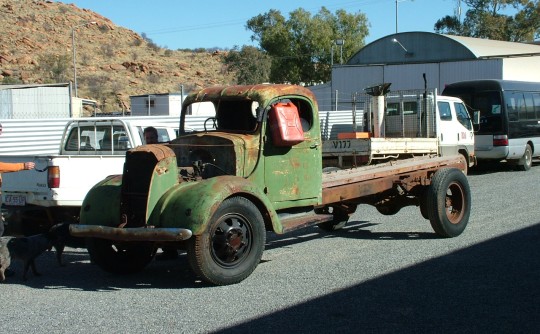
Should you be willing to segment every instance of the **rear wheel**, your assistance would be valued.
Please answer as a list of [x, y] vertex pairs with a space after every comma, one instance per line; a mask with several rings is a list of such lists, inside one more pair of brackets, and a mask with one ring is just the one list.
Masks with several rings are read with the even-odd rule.
[[194, 272], [208, 282], [218, 285], [225, 285], [238, 283], [246, 278], [254, 271], [261, 259], [265, 243], [266, 233], [262, 215], [254, 204], [245, 198], [241, 197], [233, 197], [224, 201], [213, 215], [204, 232], [200, 235], [196, 235], [191, 238], [188, 244], [187, 254], [190, 265]]
[[419, 205], [421, 214], [425, 219], [429, 220], [428, 199], [427, 201], [428, 196], [428, 192], [429, 188], [427, 187], [425, 187], [424, 191], [421, 193], [420, 198], [420, 203]]
[[432, 179], [428, 190], [427, 199], [427, 213], [432, 227], [438, 236], [447, 237], [454, 237], [460, 235], [464, 230], [468, 223], [471, 206], [471, 199], [470, 188], [466, 177], [461, 170], [454, 168], [443, 168], [436, 172]]
[[527, 143], [524, 154], [521, 159], [518, 160], [518, 162], [517, 169], [523, 171], [527, 171], [531, 169], [532, 165], [532, 150], [531, 146]]
[[88, 238], [86, 242], [89, 254], [92, 261], [105, 271], [117, 274], [129, 274], [138, 272], [142, 270], [148, 265], [155, 255], [156, 249], [152, 242], [118, 242], [110, 240], [95, 238]]
[[357, 206], [352, 204], [347, 206], [337, 207], [330, 207], [323, 209], [320, 213], [333, 213], [333, 220], [317, 224], [318, 227], [325, 231], [329, 232], [338, 230], [343, 228], [347, 224], [350, 214], [354, 213], [357, 207]]

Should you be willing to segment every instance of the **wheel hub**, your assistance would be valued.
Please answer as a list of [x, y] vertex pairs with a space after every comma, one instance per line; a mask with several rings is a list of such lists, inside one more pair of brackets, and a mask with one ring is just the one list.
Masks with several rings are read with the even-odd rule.
[[213, 242], [213, 254], [216, 259], [223, 264], [229, 265], [234, 264], [240, 260], [247, 251], [247, 246], [249, 243], [249, 235], [245, 229], [245, 226], [239, 221], [235, 219], [227, 220], [221, 223], [214, 233]]

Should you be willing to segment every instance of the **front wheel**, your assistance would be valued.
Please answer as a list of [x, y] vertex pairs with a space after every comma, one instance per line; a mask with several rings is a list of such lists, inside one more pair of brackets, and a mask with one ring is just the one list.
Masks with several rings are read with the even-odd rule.
[[460, 235], [467, 226], [470, 214], [471, 204], [471, 199], [470, 188], [466, 177], [461, 170], [454, 168], [443, 168], [436, 172], [431, 181], [427, 195], [427, 213], [432, 227], [438, 236], [447, 237], [454, 237]]
[[138, 272], [142, 270], [148, 265], [155, 255], [156, 249], [152, 242], [117, 242], [110, 240], [95, 238], [88, 238], [86, 241], [88, 252], [93, 263], [97, 264], [102, 269], [108, 272], [118, 274], [129, 274]]
[[222, 285], [235, 284], [245, 279], [254, 271], [261, 259], [265, 244], [266, 234], [263, 218], [257, 207], [250, 201], [243, 197], [233, 197], [223, 201], [212, 217], [205, 230], [202, 234], [193, 236], [188, 243], [187, 257], [192, 270], [206, 281], [213, 284]]

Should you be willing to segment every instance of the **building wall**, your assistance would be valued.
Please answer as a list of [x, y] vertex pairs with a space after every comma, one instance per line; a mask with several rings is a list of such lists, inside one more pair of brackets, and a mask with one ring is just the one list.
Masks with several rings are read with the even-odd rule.
[[440, 65], [440, 74], [439, 91], [442, 91], [446, 85], [455, 82], [468, 80], [487, 79], [508, 79], [503, 76], [503, 63], [502, 59], [479, 59], [481, 60], [460, 61], [456, 62], [442, 63]]
[[[130, 96], [131, 108], [131, 114], [134, 116], [176, 116], [180, 115], [181, 110], [182, 98], [180, 94], [151, 94], [147, 95]], [[150, 107], [147, 105], [150, 100]]]
[[[355, 65], [335, 66], [332, 72], [332, 82], [324, 86], [316, 87], [314, 91], [317, 97], [328, 97], [330, 93], [321, 91], [321, 87], [328, 89], [332, 92], [332, 102], [319, 103], [325, 107], [320, 110], [346, 110], [351, 108], [351, 97], [355, 92], [363, 94], [365, 88], [383, 83], [391, 83], [390, 90], [425, 89], [423, 75], [426, 74], [427, 88], [431, 89], [436, 88], [440, 93], [447, 84], [459, 81], [481, 79], [497, 79], [535, 81], [540, 81], [540, 72], [530, 70], [540, 68], [540, 57], [520, 57], [522, 58], [486, 59], [433, 63], [427, 63], [361, 66]], [[337, 109], [336, 108], [336, 96], [337, 98]]]
[[540, 82], [540, 57], [522, 57], [520, 58], [507, 58], [502, 60], [504, 64], [503, 69], [503, 75], [504, 79], [510, 80], [525, 81]]
[[0, 90], [0, 119], [26, 119], [43, 118], [43, 119], [71, 117], [70, 102], [70, 90], [68, 85], [59, 87], [55, 86], [31, 87], [3, 89]]

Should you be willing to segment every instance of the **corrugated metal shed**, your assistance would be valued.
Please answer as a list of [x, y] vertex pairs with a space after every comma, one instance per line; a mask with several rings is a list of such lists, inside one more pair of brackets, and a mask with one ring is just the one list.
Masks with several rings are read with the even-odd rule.
[[[392, 83], [390, 90], [423, 89], [425, 84], [430, 89], [442, 91], [447, 84], [459, 81], [482, 79], [499, 79], [540, 82], [540, 45], [491, 40], [438, 34], [427, 32], [404, 32], [383, 37], [363, 47], [343, 65], [335, 65], [332, 70], [332, 77], [328, 87], [332, 93], [321, 91], [320, 86], [313, 90], [317, 98], [326, 106], [330, 105], [332, 109], [351, 109], [348, 105], [338, 102], [347, 100], [356, 92], [363, 92], [365, 88], [382, 83]], [[331, 101], [326, 100], [331, 95]], [[425, 73], [426, 84], [423, 77]]]
[[45, 118], [65, 118], [71, 116], [71, 92], [69, 84], [52, 84], [50, 85], [0, 85], [0, 119], [22, 119]]
[[540, 45], [519, 43], [440, 34], [425, 32], [404, 32], [386, 36], [372, 42], [361, 49], [347, 61], [346, 65], [362, 65], [416, 63], [448, 62], [492, 58], [540, 56]]
[[182, 103], [182, 95], [178, 93], [163, 93], [159, 94], [148, 94], [144, 95], [130, 96], [131, 108], [131, 114], [134, 116], [179, 116], [181, 111]]

